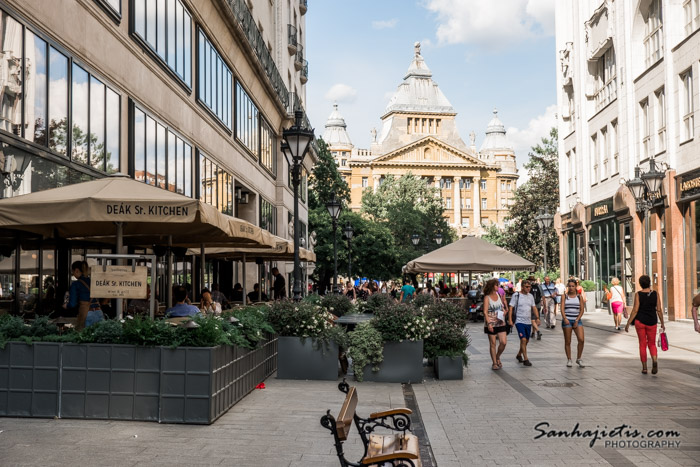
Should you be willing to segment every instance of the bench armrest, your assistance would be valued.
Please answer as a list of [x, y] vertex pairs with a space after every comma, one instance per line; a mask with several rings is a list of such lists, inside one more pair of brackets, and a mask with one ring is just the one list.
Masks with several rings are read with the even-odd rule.
[[[379, 455], [377, 456], [364, 458], [361, 462], [362, 465], [367, 465], [380, 464], [385, 462], [389, 462], [395, 460], [403, 459], [412, 460], [418, 460], [419, 456], [412, 452], [399, 450], [392, 453]], [[412, 464], [416, 464], [412, 462]]]
[[398, 408], [385, 411], [371, 413], [369, 417], [371, 419], [379, 418], [398, 414], [411, 415], [412, 411], [407, 408]]

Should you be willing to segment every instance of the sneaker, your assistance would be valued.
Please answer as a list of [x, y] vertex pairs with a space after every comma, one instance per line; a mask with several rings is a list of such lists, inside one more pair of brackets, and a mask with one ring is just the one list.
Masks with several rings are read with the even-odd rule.
[[538, 331], [537, 334], [537, 340], [541, 340], [541, 338], [542, 336], [540, 331]]
[[584, 368], [585, 366], [582, 359], [577, 359], [576, 362], [579, 366], [579, 367]]
[[573, 365], [572, 360], [570, 359], [567, 360], [567, 365], [565, 366], [569, 367], [572, 367]]
[[519, 354], [517, 354], [516, 357], [517, 361], [521, 363], [523, 362], [523, 359], [521, 355]]
[[524, 366], [532, 366], [532, 363], [528, 360], [524, 360], [523, 363]]

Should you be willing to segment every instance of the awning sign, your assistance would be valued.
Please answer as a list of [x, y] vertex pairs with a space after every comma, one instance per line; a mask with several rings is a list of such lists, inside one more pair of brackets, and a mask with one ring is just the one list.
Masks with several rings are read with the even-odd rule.
[[91, 298], [130, 298], [145, 299], [147, 296], [147, 276], [148, 272], [146, 266], [120, 266], [108, 265], [105, 270], [100, 266], [93, 267], [91, 271]]

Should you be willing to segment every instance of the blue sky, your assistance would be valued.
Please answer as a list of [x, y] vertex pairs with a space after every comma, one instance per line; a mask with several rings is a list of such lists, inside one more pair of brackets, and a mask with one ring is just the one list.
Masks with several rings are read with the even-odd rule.
[[401, 82], [412, 59], [414, 42], [421, 41], [423, 56], [435, 80], [458, 113], [457, 122], [462, 138], [468, 143], [470, 131], [475, 131], [477, 148], [483, 140], [495, 106], [515, 147], [519, 167], [527, 158], [527, 152], [555, 124], [556, 84], [554, 29], [554, 0], [356, 0], [350, 3], [331, 0], [310, 1], [306, 18], [306, 54], [309, 61], [309, 81], [307, 85], [307, 113], [320, 136], [334, 101], [338, 102], [353, 143], [360, 148], [369, 148], [371, 127], [380, 128], [380, 119], [390, 97]]

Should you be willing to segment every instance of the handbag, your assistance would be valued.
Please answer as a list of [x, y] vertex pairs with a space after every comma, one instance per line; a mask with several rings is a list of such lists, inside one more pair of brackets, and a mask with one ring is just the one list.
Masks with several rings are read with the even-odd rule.
[[608, 302], [611, 300], [612, 296], [612, 292], [610, 291], [608, 291], [605, 296], [605, 301]]
[[658, 339], [657, 346], [661, 348], [662, 351], [666, 351], [669, 349], [669, 345], [667, 335], [665, 331], [660, 331]]

